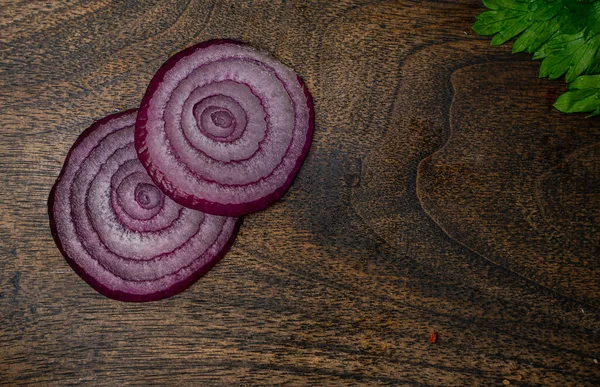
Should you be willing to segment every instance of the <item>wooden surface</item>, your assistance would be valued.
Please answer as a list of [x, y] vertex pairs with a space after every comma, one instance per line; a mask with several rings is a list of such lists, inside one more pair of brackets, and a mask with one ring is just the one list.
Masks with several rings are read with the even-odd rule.
[[[600, 126], [597, 119], [560, 115], [550, 105], [564, 88], [564, 81], [537, 80], [538, 65], [527, 55], [510, 55], [510, 47], [489, 48], [489, 39], [475, 36], [469, 27], [482, 7], [480, 0], [426, 1], [220, 1], [214, 0], [148, 1], [0, 1], [0, 384], [167, 385], [483, 385], [600, 386], [600, 287]], [[301, 74], [315, 98], [316, 128], [312, 151], [289, 193], [269, 210], [248, 216], [232, 251], [202, 280], [179, 296], [146, 305], [110, 301], [89, 288], [67, 265], [50, 237], [46, 206], [49, 190], [73, 141], [94, 120], [119, 109], [136, 107], [153, 72], [173, 53], [196, 42], [219, 37], [242, 39], [270, 52]], [[427, 341], [434, 330], [440, 334], [436, 345]]]

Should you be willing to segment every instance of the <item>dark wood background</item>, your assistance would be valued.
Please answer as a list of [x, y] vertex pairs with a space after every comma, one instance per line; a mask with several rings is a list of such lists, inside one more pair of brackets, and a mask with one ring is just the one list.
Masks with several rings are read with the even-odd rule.
[[[527, 55], [510, 55], [510, 47], [489, 48], [489, 39], [475, 36], [470, 27], [483, 8], [480, 0], [424, 1], [289, 1], [191, 0], [165, 1], [0, 1], [0, 384], [169, 385], [500, 385], [600, 386], [600, 273], [600, 126], [597, 119], [562, 115], [550, 107], [565, 83], [536, 78], [539, 65]], [[136, 107], [153, 72], [174, 52], [200, 41], [223, 37], [241, 39], [271, 53], [302, 75], [316, 101], [316, 130], [311, 153], [287, 196], [268, 210], [248, 216], [232, 251], [208, 275], [181, 295], [156, 303], [130, 304], [107, 300], [88, 287], [66, 264], [50, 236], [46, 205], [49, 190], [73, 141], [91, 122], [118, 109]], [[437, 344], [427, 342], [433, 330], [440, 334]]]

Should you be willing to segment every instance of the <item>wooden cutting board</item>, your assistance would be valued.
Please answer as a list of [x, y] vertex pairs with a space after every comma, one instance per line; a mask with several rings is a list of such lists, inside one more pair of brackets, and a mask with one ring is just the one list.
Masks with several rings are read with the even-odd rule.
[[[470, 26], [483, 7], [480, 1], [252, 1], [180, 0], [176, 1], [45, 1], [3, 1], [0, 9], [0, 384], [167, 385], [504, 385], [600, 385], [600, 126], [597, 119], [562, 115], [550, 107], [565, 82], [537, 78], [539, 65], [527, 55], [510, 55], [510, 47], [489, 48], [489, 39], [474, 35]], [[98, 295], [69, 268], [50, 237], [46, 204], [48, 193], [74, 140], [93, 121], [117, 110], [136, 107], [152, 74], [174, 52], [200, 41], [222, 37], [243, 40], [270, 52], [301, 75], [315, 98], [316, 130], [310, 155], [288, 194], [270, 209], [247, 217], [234, 247], [219, 265], [190, 289], [170, 299], [143, 305], [115, 302]], [[439, 333], [436, 344], [428, 342], [432, 331]]]

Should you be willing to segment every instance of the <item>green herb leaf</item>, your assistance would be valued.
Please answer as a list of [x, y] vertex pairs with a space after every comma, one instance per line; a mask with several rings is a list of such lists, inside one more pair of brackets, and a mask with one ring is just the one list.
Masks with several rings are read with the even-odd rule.
[[600, 75], [595, 75], [591, 76], [581, 76], [569, 85], [569, 91], [561, 95], [557, 100], [553, 106], [560, 111], [564, 113], [585, 113], [592, 112], [590, 116], [592, 116], [600, 114]]
[[[517, 38], [513, 46], [513, 52], [526, 52], [533, 53], [533, 60], [542, 60], [540, 68], [540, 77], [558, 78], [564, 75], [567, 82], [576, 82], [583, 77], [600, 73], [600, 0], [483, 0], [484, 5], [490, 10], [479, 15], [473, 28], [479, 35], [494, 35], [491, 44], [495, 46], [503, 44], [512, 39]], [[560, 96], [555, 105], [559, 110], [567, 112], [579, 112], [600, 111], [600, 101], [598, 97], [598, 89], [575, 88]]]

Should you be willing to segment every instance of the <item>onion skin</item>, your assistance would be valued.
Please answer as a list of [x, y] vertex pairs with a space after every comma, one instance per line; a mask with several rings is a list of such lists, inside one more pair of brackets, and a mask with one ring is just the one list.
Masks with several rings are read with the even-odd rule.
[[[82, 133], [70, 150], [60, 174], [50, 193], [48, 205], [51, 232], [56, 244], [68, 263], [78, 275], [94, 289], [108, 298], [129, 302], [143, 302], [163, 299], [179, 293], [189, 287], [213, 267], [226, 253], [233, 243], [241, 224], [241, 218], [222, 218], [223, 226], [212, 244], [196, 256], [185, 255], [186, 248], [180, 246], [157, 257], [146, 260], [142, 263], [129, 258], [130, 267], [137, 265], [141, 267], [146, 264], [153, 265], [155, 259], [161, 259], [157, 265], [161, 270], [175, 266], [177, 270], [156, 279], [156, 288], [150, 291], [139, 291], [136, 287], [138, 282], [151, 289], [155, 280], [131, 280], [134, 285], [123, 288], [108, 285], [96, 277], [101, 277], [92, 272], [103, 264], [92, 256], [81, 240], [90, 238], [86, 236], [82, 237], [76, 223], [75, 210], [65, 211], [64, 197], [68, 197], [68, 207], [71, 208], [74, 192], [72, 188], [78, 177], [79, 170], [85, 168], [72, 161], [78, 149], [83, 144], [89, 147], [90, 141], [96, 141], [89, 138], [97, 131], [101, 131], [116, 120], [126, 120], [128, 124], [126, 130], [132, 129], [130, 144], [133, 140], [133, 127], [137, 111], [130, 110], [108, 116], [96, 122]], [[140, 206], [156, 204], [155, 191], [144, 192], [150, 188], [155, 189], [153, 185], [137, 183], [135, 196], [141, 201]], [[195, 240], [203, 239], [200, 232], [205, 220], [212, 215], [203, 215], [202, 223], [198, 224], [196, 233], [185, 242], [189, 246]], [[93, 262], [86, 256], [73, 256], [73, 244], [79, 244], [91, 258]], [[187, 256], [188, 266], [177, 268], [177, 256]], [[65, 231], [65, 225], [73, 228], [76, 236], [66, 235], [61, 236], [61, 229]], [[89, 217], [90, 207], [87, 202], [91, 188], [87, 185], [85, 195], [86, 205], [85, 212]], [[172, 276], [176, 280], [172, 283], [162, 279]], [[139, 164], [132, 147], [133, 162]], [[107, 164], [102, 164], [97, 175], [100, 175]], [[85, 156], [84, 162], [91, 156], [91, 152]], [[119, 281], [128, 282], [125, 278], [119, 277]], [[213, 247], [218, 250], [216, 254], [212, 254]], [[179, 215], [181, 211], [194, 212], [193, 210], [181, 209]], [[110, 135], [126, 129], [120, 128]], [[111, 190], [110, 195], [118, 195]], [[83, 157], [81, 153], [74, 158]], [[156, 233], [164, 232], [160, 228]], [[96, 143], [94, 150], [101, 141]]]
[[[152, 141], [158, 141], [153, 126], [156, 122], [153, 116], [153, 110], [158, 102], [154, 101], [155, 96], [164, 93], [176, 92], [179, 84], [172, 90], [163, 91], [162, 86], [164, 82], [173, 76], [172, 70], [182, 61], [199, 52], [221, 46], [233, 45], [238, 47], [245, 48], [276, 62], [271, 56], [253, 49], [245, 43], [227, 39], [207, 41], [188, 48], [171, 57], [157, 72], [151, 81], [141, 103], [136, 123], [134, 143], [140, 160], [157, 186], [174, 201], [186, 207], [196, 209], [206, 213], [225, 216], [238, 216], [262, 210], [276, 202], [289, 188], [302, 165], [309, 151], [314, 130], [314, 110], [312, 98], [302, 79], [291, 70], [278, 62], [273, 72], [277, 77], [283, 69], [288, 80], [293, 73], [293, 83], [282, 82], [282, 88], [292, 88], [289, 98], [294, 107], [294, 121], [289, 148], [293, 146], [297, 154], [292, 157], [286, 152], [282, 160], [276, 167], [288, 163], [282, 169], [281, 176], [276, 183], [272, 183], [273, 189], [267, 189], [248, 200], [226, 198], [219, 192], [225, 192], [231, 187], [248, 187], [241, 183], [231, 184], [197, 175], [199, 171], [190, 169], [189, 175], [194, 175], [188, 180], [199, 179], [195, 187], [202, 187], [205, 182], [226, 188], [218, 188], [211, 192], [212, 198], [197, 190], [182, 187], [179, 182], [187, 179], [173, 175], [173, 171], [177, 171], [184, 167], [178, 168], [170, 164], [158, 165], [156, 146], [152, 146]], [[233, 164], [239, 160], [228, 161], [216, 160], [215, 164]], [[248, 186], [270, 177], [270, 175], [251, 182]], [[268, 129], [270, 116], [266, 115]], [[165, 115], [166, 108], [164, 107], [161, 118]], [[171, 147], [171, 141], [167, 137], [166, 141]], [[190, 74], [201, 67], [191, 69]], [[258, 153], [256, 152], [250, 156], [250, 160]], [[181, 81], [187, 81], [187, 75]], [[240, 160], [241, 164], [247, 160]], [[173, 157], [178, 158], [179, 153]], [[301, 127], [297, 132], [296, 127]]]

